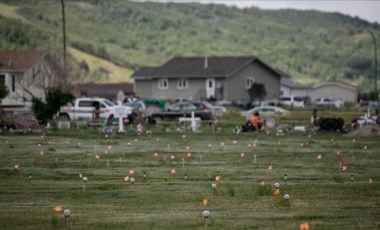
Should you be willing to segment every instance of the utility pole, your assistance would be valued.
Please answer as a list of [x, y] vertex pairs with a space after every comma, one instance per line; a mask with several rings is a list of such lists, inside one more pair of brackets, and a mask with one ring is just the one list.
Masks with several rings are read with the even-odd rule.
[[373, 40], [374, 46], [374, 68], [375, 66], [374, 70], [375, 88], [375, 100], [378, 101], [378, 97], [377, 82], [377, 64], [378, 66], [377, 57], [377, 43], [376, 38], [374, 34], [371, 30], [368, 30], [368, 31], [370, 34]]
[[59, 0], [61, 1], [62, 13], [62, 19], [63, 35], [63, 47], [64, 63], [64, 80], [66, 84], [66, 63], [67, 65], [66, 60], [66, 36], [65, 19], [65, 11], [64, 0]]

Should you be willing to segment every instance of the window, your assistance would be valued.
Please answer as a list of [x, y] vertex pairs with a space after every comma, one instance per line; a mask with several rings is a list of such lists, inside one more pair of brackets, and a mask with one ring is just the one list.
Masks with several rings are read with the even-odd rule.
[[283, 101], [291, 101], [291, 97], [287, 96], [281, 96], [280, 100]]
[[158, 82], [158, 88], [161, 89], [168, 89], [168, 79], [160, 79]]
[[183, 78], [179, 79], [178, 78], [177, 85], [178, 89], [187, 89], [188, 87], [188, 80]]
[[300, 97], [294, 97], [294, 101], [301, 102], [304, 100]]
[[254, 77], [247, 77], [245, 83], [246, 89], [250, 89], [254, 83], [255, 81]]
[[15, 80], [15, 75], [12, 75], [12, 92], [15, 92], [15, 84], [16, 78]]
[[5, 75], [0, 75], [0, 87], [5, 87]]
[[94, 107], [93, 101], [80, 101], [78, 105], [78, 107]]

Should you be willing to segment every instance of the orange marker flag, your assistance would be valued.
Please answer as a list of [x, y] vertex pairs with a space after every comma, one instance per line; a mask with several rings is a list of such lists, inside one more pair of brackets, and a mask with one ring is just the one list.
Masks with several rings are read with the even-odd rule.
[[309, 230], [309, 223], [307, 222], [303, 222], [305, 223], [301, 223], [300, 226], [300, 230]]
[[216, 176], [215, 179], [215, 181], [220, 181], [221, 177], [222, 176]]
[[125, 182], [128, 182], [129, 178], [129, 176], [125, 176], [124, 178]]
[[279, 189], [275, 189], [274, 193], [272, 194], [275, 196], [279, 196], [280, 194], [280, 190]]
[[203, 205], [206, 206], [208, 205], [208, 199], [203, 199]]
[[64, 208], [60, 205], [58, 205], [54, 207], [54, 211], [57, 212], [61, 212], [63, 209]]

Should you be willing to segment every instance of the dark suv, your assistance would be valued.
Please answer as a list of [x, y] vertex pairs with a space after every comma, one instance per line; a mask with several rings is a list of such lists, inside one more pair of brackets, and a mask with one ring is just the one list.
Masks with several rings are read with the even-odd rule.
[[152, 119], [156, 121], [169, 120], [177, 120], [181, 117], [189, 117], [191, 116], [191, 112], [194, 112], [194, 117], [199, 117], [202, 121], [206, 121], [211, 123], [213, 121], [213, 117], [211, 113], [212, 112], [204, 103], [195, 101], [185, 101], [181, 102], [175, 103], [169, 106], [166, 110], [154, 112], [149, 116]]

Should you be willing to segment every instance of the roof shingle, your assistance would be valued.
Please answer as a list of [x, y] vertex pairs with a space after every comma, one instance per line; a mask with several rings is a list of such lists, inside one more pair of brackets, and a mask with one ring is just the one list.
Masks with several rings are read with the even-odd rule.
[[145, 67], [138, 71], [133, 74], [132, 77], [169, 77], [199, 77], [203, 78], [212, 76], [213, 77], [227, 77], [250, 63], [256, 61], [260, 63], [275, 73], [280, 76], [281, 75], [277, 71], [266, 64], [259, 59], [253, 56], [227, 56], [223, 57], [175, 57], [170, 60], [159, 67], [151, 67], [149, 68]]
[[3, 70], [14, 70], [12, 71], [21, 70], [26, 70], [31, 68], [40, 58], [44, 56], [47, 52], [43, 51], [0, 51], [0, 69]]

